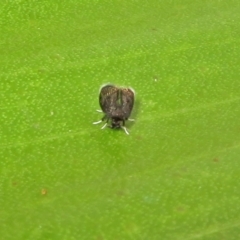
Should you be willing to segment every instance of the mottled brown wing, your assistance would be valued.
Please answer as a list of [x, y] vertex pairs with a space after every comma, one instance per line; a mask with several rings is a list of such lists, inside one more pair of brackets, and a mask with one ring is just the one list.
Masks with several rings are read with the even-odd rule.
[[128, 88], [123, 88], [122, 91], [122, 111], [123, 109], [125, 119], [129, 119], [128, 118], [130, 115], [134, 105], [134, 91], [132, 89]]
[[101, 88], [99, 98], [99, 103], [102, 110], [102, 111], [108, 115], [111, 114], [112, 108], [116, 103], [118, 97], [118, 93], [119, 89], [113, 85], [106, 85]]

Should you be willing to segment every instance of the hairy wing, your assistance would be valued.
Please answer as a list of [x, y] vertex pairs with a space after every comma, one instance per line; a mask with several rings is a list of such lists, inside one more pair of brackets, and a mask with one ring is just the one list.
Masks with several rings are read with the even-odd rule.
[[101, 88], [99, 98], [99, 103], [102, 109], [102, 111], [106, 113], [106, 114], [110, 114], [117, 101], [118, 95], [118, 88], [113, 85], [106, 85]]
[[122, 109], [124, 113], [125, 117], [126, 120], [130, 115], [132, 110], [132, 109], [134, 105], [134, 91], [132, 89], [128, 88], [123, 88], [122, 91]]

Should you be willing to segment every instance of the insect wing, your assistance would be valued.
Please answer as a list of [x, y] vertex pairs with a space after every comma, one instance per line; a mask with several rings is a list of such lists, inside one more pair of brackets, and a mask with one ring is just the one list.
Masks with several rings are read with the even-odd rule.
[[122, 88], [122, 109], [124, 113], [126, 119], [130, 116], [134, 103], [134, 91], [132, 89], [128, 88], [124, 88], [123, 90]]
[[103, 86], [101, 89], [99, 97], [99, 103], [103, 111], [104, 112], [108, 114], [112, 112], [111, 111], [112, 106], [114, 106], [117, 100], [118, 96], [118, 88], [113, 85], [105, 85], [107, 86]]

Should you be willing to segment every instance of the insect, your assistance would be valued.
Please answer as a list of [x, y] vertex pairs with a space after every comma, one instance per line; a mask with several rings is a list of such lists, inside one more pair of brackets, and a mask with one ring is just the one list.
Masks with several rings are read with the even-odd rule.
[[98, 124], [104, 121], [107, 121], [101, 129], [105, 128], [110, 119], [111, 123], [109, 127], [115, 129], [121, 128], [126, 132], [124, 133], [129, 134], [125, 126], [125, 120], [134, 121], [133, 119], [129, 119], [134, 103], [134, 90], [130, 88], [128, 88], [118, 87], [111, 84], [108, 84], [101, 87], [99, 97], [99, 103], [102, 110], [104, 114], [103, 118], [100, 121], [92, 123], [94, 124]]

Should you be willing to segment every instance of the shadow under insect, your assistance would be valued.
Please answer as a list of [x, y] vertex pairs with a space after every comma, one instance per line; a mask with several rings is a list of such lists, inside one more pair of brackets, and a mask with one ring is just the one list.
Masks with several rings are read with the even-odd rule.
[[[124, 130], [126, 134], [129, 134], [125, 126], [125, 122], [128, 120], [130, 121], [134, 121], [133, 119], [129, 119], [134, 103], [134, 92], [131, 88], [127, 88], [117, 87], [113, 85], [109, 84], [104, 86], [100, 89], [99, 99], [99, 103], [103, 113], [105, 114], [101, 120], [92, 124], [97, 124], [106, 121], [104, 125], [101, 129], [105, 128], [107, 126], [113, 129], [120, 129], [120, 128]], [[110, 123], [110, 125], [107, 124]]]

